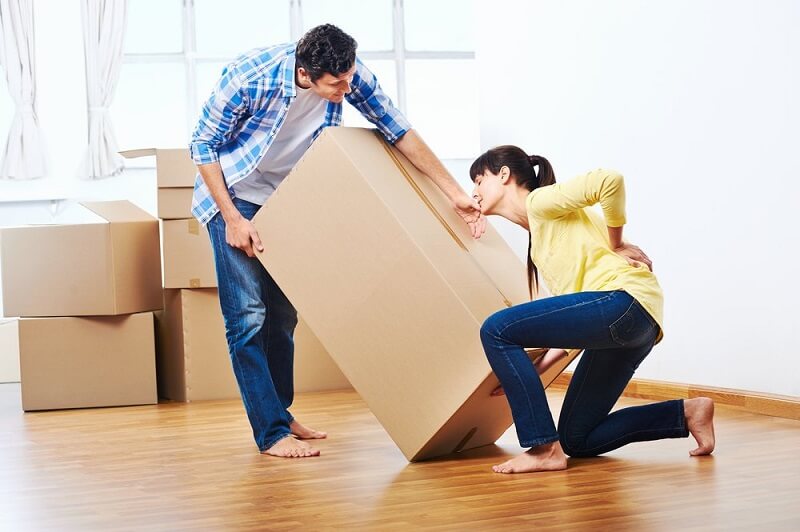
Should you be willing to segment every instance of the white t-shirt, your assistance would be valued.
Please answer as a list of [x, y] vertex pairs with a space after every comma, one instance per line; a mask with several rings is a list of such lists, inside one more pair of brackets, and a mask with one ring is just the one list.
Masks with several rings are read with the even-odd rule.
[[290, 105], [283, 123], [276, 137], [261, 161], [251, 174], [235, 184], [233, 188], [236, 197], [262, 206], [310, 146], [314, 132], [323, 124], [328, 102], [309, 89], [304, 89], [296, 85], [297, 96]]

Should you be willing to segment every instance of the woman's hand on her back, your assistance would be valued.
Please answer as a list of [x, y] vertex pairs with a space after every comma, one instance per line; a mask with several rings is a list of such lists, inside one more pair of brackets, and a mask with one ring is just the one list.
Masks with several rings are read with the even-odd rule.
[[652, 262], [646, 254], [639, 247], [624, 241], [621, 246], [613, 249], [613, 251], [627, 260], [629, 264], [635, 267], [645, 267], [652, 271]]

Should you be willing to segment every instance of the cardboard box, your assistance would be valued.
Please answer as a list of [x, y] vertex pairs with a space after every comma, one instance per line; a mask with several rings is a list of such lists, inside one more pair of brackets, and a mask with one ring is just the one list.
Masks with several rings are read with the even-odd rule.
[[[488, 364], [478, 334], [483, 320], [497, 310], [528, 301], [525, 267], [491, 225], [480, 240], [471, 239], [468, 228], [450, 206], [449, 200], [397, 151], [368, 129], [327, 127], [253, 220], [267, 251], [258, 257], [300, 312], [346, 376], [408, 459], [420, 460], [492, 443], [513, 423], [505, 397], [489, 396], [498, 383]], [[550, 371], [542, 380], [548, 384], [556, 377]]]
[[161, 309], [162, 304], [161, 271], [158, 226], [158, 221], [128, 201], [86, 202], [80, 204], [97, 215], [97, 223], [13, 227], [0, 229], [0, 256], [2, 279], [3, 311], [6, 316], [56, 316], [117, 315]]
[[[240, 394], [231, 366], [224, 325], [216, 289], [198, 289], [194, 290], [165, 290], [165, 309], [158, 317], [158, 338], [157, 369], [159, 396], [176, 401], [185, 401], [238, 398]], [[351, 388], [349, 383], [305, 323], [300, 319], [295, 334], [295, 392], [301, 392]]]
[[176, 220], [161, 220], [162, 238], [163, 268], [163, 282], [165, 288], [196, 288], [217, 287], [217, 281], [212, 247], [207, 231], [195, 218]]
[[20, 382], [19, 352], [18, 331], [18, 320], [14, 319], [0, 319], [0, 383]]
[[182, 187], [180, 188], [159, 188], [157, 194], [157, 213], [159, 218], [164, 219], [180, 219], [192, 216], [191, 209], [193, 194], [193, 187]]
[[25, 411], [72, 408], [151, 404], [157, 403], [156, 386], [153, 314], [149, 312], [121, 316], [83, 317], [24, 318], [19, 320], [19, 345], [21, 376], [22, 406]]
[[166, 149], [149, 148], [123, 151], [119, 153], [129, 159], [147, 156], [155, 156], [157, 177], [158, 195], [157, 209], [159, 218], [166, 219], [179, 219], [191, 217], [191, 206], [193, 189], [198, 170], [190, 156], [188, 149], [183, 148], [175, 149]]

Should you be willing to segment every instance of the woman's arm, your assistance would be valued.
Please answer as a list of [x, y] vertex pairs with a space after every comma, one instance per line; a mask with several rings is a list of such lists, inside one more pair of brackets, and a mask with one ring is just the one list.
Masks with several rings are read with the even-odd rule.
[[570, 213], [600, 203], [607, 225], [618, 228], [626, 223], [625, 207], [625, 194], [624, 179], [622, 175], [610, 170], [598, 169], [567, 181], [538, 189], [532, 197], [529, 206], [532, 216], [544, 219], [558, 219]]
[[557, 219], [577, 210], [597, 204], [601, 206], [608, 232], [609, 245], [614, 252], [622, 256], [632, 265], [638, 267], [644, 265], [652, 271], [652, 263], [649, 258], [639, 247], [625, 242], [622, 237], [623, 227], [626, 222], [624, 177], [620, 174], [610, 170], [598, 169], [573, 179], [540, 189], [532, 198], [529, 207], [534, 216], [545, 219]]
[[608, 226], [609, 243], [612, 250], [619, 255], [625, 258], [631, 266], [638, 267], [646, 266], [652, 272], [652, 262], [646, 254], [638, 246], [625, 242], [622, 238], [623, 227], [614, 227]]

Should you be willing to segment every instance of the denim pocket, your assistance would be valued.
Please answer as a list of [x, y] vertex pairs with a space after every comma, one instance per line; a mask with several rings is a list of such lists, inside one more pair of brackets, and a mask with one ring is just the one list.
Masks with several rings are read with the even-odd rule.
[[615, 342], [621, 346], [625, 346], [643, 344], [656, 334], [655, 330], [655, 326], [649, 316], [636, 300], [633, 300], [627, 310], [614, 322], [609, 327], [610, 334]]

